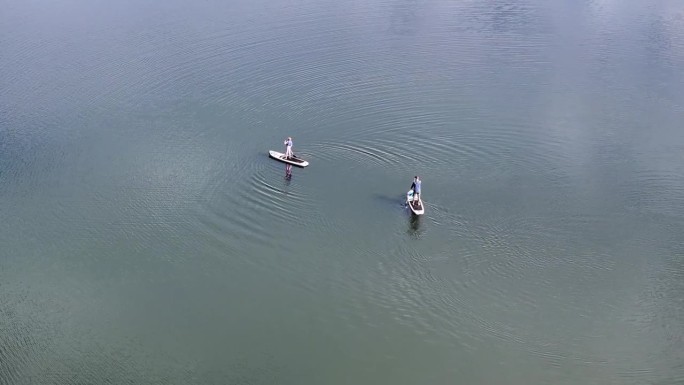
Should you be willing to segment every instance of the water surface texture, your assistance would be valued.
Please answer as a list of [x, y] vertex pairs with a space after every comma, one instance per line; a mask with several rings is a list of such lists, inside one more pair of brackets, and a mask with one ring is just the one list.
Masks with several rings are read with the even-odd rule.
[[[91, 1], [3, 0], [0, 15], [0, 384], [583, 384], [683, 384], [684, 373], [684, 3], [673, 0], [509, 0], [487, 1], [417, 0]], [[283, 138], [293, 135], [295, 152], [312, 162], [286, 179], [285, 165], [268, 158], [268, 149], [282, 150]], [[426, 215], [414, 219], [401, 204], [415, 174], [422, 176]]]

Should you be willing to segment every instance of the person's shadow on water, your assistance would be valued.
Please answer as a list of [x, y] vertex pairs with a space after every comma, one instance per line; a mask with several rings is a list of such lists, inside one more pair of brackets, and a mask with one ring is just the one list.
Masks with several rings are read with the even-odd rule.
[[398, 206], [399, 207], [408, 208], [408, 207], [405, 202], [406, 201], [397, 200], [397, 197], [388, 195], [380, 194], [375, 193], [377, 194], [374, 194], [374, 198], [377, 202], [387, 206], [388, 208], [390, 207], [394, 207]]
[[408, 217], [408, 225], [407, 234], [417, 239], [422, 233], [421, 226], [421, 217], [413, 214], [408, 206], [405, 195], [403, 195], [399, 198], [392, 196], [381, 194], [375, 194], [374, 198], [377, 202], [387, 206], [388, 208], [393, 207], [397, 207], [403, 209]]

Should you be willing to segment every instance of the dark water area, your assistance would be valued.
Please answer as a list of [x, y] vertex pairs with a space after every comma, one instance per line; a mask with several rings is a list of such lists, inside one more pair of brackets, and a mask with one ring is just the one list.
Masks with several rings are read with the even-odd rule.
[[[684, 4], [680, 1], [455, 1], [440, 0], [192, 2], [187, 1], [3, 1], [0, 26], [0, 385], [97, 383], [216, 384], [682, 384], [684, 380]], [[307, 168], [291, 168], [268, 157], [268, 150], [282, 151], [284, 137], [293, 136], [295, 152], [311, 163]], [[424, 216], [412, 216], [403, 202], [414, 174], [423, 179]]]

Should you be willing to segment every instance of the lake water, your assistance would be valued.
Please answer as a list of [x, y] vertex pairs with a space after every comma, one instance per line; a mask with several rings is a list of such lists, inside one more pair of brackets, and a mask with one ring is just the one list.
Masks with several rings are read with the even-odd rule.
[[[501, 0], [497, 1], [406, 0], [347, 1], [315, 0], [194, 1], [6, 0], [0, 18], [0, 384], [683, 384], [684, 376], [684, 5], [680, 0], [622, 1]], [[281, 150], [284, 137], [293, 136], [295, 151], [312, 163], [285, 179], [285, 165], [267, 157], [268, 149]], [[401, 204], [415, 174], [422, 176], [425, 216], [413, 218]]]

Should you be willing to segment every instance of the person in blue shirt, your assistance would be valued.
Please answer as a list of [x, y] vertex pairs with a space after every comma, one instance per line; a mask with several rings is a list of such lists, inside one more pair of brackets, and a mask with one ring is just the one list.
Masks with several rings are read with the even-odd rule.
[[415, 205], [419, 205], [420, 204], [420, 200], [421, 188], [422, 182], [418, 176], [415, 176], [413, 181], [412, 188], [414, 192], [413, 197], [413, 201]]

